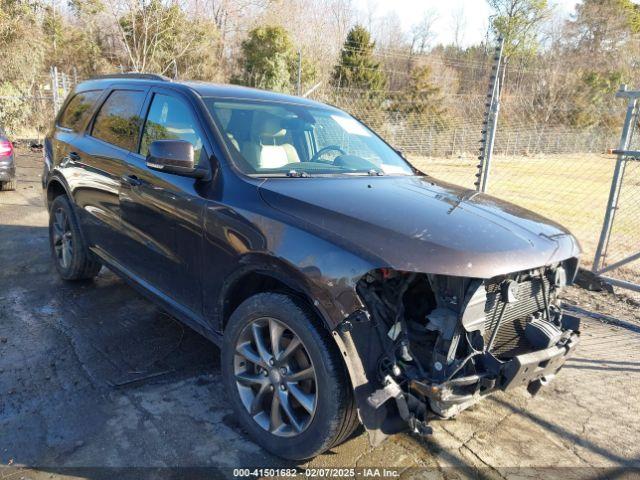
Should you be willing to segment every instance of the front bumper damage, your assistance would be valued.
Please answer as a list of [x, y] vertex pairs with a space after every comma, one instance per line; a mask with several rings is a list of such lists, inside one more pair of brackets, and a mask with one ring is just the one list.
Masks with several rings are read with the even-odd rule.
[[365, 277], [359, 286], [358, 293], [367, 307], [350, 316], [334, 334], [348, 363], [361, 421], [369, 432], [372, 444], [377, 445], [388, 435], [408, 429], [422, 435], [431, 433], [430, 419], [453, 417], [492, 392], [523, 386], [533, 395], [554, 378], [579, 344], [580, 319], [563, 312], [556, 293], [574, 278], [578, 260], [572, 259], [556, 265], [484, 280], [452, 278], [384, 271]]
[[517, 387], [526, 386], [529, 392], [534, 395], [538, 392], [540, 388], [552, 380], [575, 350], [579, 342], [579, 332], [568, 331], [566, 337], [558, 344], [543, 350], [536, 351], [516, 356], [506, 361], [501, 361], [490, 353], [484, 353], [479, 361], [488, 367], [485, 371], [478, 374], [456, 378], [439, 384], [429, 384], [423, 381], [415, 380], [410, 382], [410, 390], [428, 399], [431, 409], [439, 416], [445, 418], [451, 417], [482, 399], [483, 396], [498, 390], [504, 391]]

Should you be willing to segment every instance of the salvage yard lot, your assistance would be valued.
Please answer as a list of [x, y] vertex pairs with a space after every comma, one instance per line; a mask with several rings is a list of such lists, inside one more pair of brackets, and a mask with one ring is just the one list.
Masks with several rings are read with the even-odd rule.
[[[18, 150], [18, 191], [0, 193], [0, 463], [29, 467], [29, 478], [43, 478], [70, 473], [68, 467], [281, 467], [294, 465], [272, 457], [250, 441], [236, 424], [221, 386], [218, 349], [149, 303], [104, 268], [95, 283], [65, 284], [59, 280], [48, 257], [47, 216], [42, 204], [39, 177], [41, 172], [40, 155]], [[366, 434], [359, 429], [349, 441], [326, 454], [296, 467], [400, 467], [407, 478], [421, 476], [413, 467], [429, 468], [430, 478], [476, 475], [495, 477], [516, 475], [574, 478], [599, 476], [606, 467], [609, 477], [624, 477], [630, 468], [640, 469], [640, 421], [637, 404], [640, 393], [640, 322], [637, 306], [626, 304], [612, 296], [572, 289], [567, 296], [585, 310], [597, 310], [598, 318], [584, 317], [582, 342], [576, 355], [549, 386], [533, 399], [524, 389], [494, 395], [454, 420], [433, 422], [434, 434], [426, 438], [398, 434], [376, 449], [369, 446]], [[136, 470], [133, 478], [155, 478], [153, 470]]]

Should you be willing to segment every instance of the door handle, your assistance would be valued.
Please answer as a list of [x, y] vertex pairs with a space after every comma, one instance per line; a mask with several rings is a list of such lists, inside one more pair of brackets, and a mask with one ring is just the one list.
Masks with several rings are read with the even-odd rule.
[[135, 175], [123, 175], [121, 178], [122, 181], [127, 184], [131, 186], [138, 186], [142, 185], [143, 182]]

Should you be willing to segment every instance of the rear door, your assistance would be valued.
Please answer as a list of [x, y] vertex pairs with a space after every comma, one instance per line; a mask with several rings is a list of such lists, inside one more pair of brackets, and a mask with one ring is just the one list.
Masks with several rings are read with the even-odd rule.
[[70, 181], [76, 182], [74, 193], [75, 202], [80, 207], [84, 232], [90, 245], [105, 255], [120, 262], [123, 258], [122, 245], [122, 228], [120, 220], [119, 192], [122, 176], [125, 172], [127, 159], [131, 151], [136, 151], [141, 127], [141, 113], [148, 89], [144, 87], [136, 88], [115, 85], [107, 93], [93, 120], [84, 135], [74, 140], [69, 159], [83, 171]]
[[151, 141], [163, 139], [179, 139], [193, 143], [196, 159], [209, 168], [210, 153], [204, 143], [204, 135], [194, 107], [188, 97], [170, 89], [154, 88], [150, 93], [145, 109], [147, 113], [143, 128], [138, 152], [130, 156], [121, 177], [120, 192], [121, 219], [125, 237], [124, 248], [130, 266], [138, 277], [159, 291], [165, 299], [179, 307], [188, 309], [188, 316], [200, 318], [202, 311], [202, 251], [203, 211], [205, 203], [204, 191], [209, 183], [191, 178], [147, 169], [145, 158]]
[[66, 101], [60, 113], [57, 117], [55, 127], [51, 136], [46, 142], [45, 161], [43, 176], [46, 180], [53, 167], [62, 172], [69, 185], [71, 194], [75, 197], [76, 192], [82, 194], [85, 166], [80, 160], [77, 150], [78, 137], [82, 135], [104, 92], [102, 89], [77, 92]]

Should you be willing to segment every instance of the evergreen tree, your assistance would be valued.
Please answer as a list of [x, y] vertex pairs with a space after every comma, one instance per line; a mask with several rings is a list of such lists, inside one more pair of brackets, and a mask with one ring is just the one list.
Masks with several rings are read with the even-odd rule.
[[[247, 39], [243, 41], [241, 46], [242, 56], [241, 64], [242, 68], [242, 76], [231, 79], [233, 82], [260, 88], [285, 92], [292, 92], [297, 81], [298, 63], [298, 54], [291, 41], [288, 32], [281, 26], [263, 26], [255, 28], [249, 32]], [[316, 78], [316, 70], [312, 63], [303, 56], [302, 69], [302, 84], [308, 84]]]
[[431, 77], [431, 66], [423, 66], [414, 69], [411, 73], [409, 82], [407, 87], [391, 105], [390, 110], [399, 113], [406, 118], [409, 124], [415, 127], [419, 126], [422, 127], [427, 126], [442, 129], [446, 126], [446, 112], [442, 105], [442, 99], [440, 88], [433, 83]]
[[374, 60], [373, 55], [375, 44], [371, 39], [369, 32], [362, 26], [357, 25], [351, 29], [347, 36], [341, 52], [339, 64], [335, 67], [332, 78], [332, 84], [339, 87], [377, 91], [384, 90], [386, 86], [386, 79], [383, 73], [380, 69], [380, 64]]

